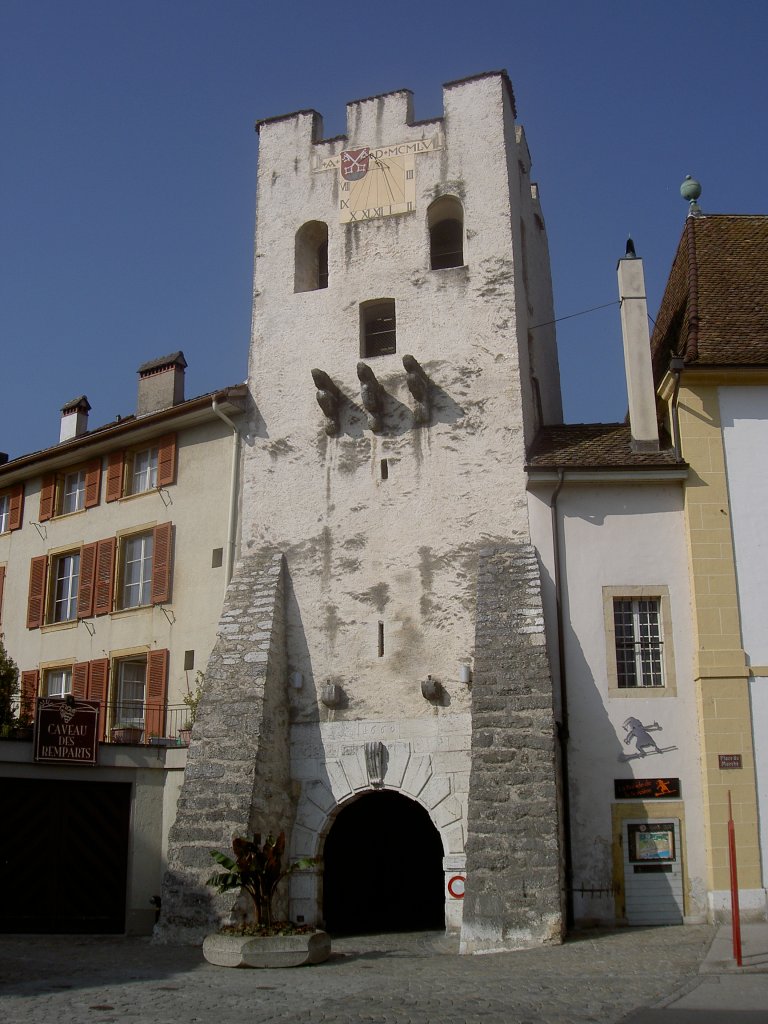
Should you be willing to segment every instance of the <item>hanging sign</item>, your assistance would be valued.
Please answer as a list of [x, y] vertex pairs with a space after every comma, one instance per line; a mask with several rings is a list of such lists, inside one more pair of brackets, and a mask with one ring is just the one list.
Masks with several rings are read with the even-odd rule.
[[42, 697], [37, 699], [34, 739], [34, 761], [45, 763], [95, 765], [97, 761], [98, 743], [98, 727], [100, 702], [94, 701]]

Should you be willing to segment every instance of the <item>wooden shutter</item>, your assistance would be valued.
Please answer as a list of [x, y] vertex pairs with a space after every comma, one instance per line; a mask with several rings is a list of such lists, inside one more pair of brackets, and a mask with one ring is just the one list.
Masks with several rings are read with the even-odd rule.
[[102, 470], [100, 458], [93, 460], [87, 464], [86, 469], [85, 496], [84, 507], [89, 508], [97, 506], [100, 500], [100, 494], [101, 474]]
[[171, 434], [158, 439], [158, 453], [157, 486], [167, 486], [175, 483], [176, 477], [177, 445], [176, 434]]
[[167, 649], [149, 651], [147, 658], [146, 683], [145, 739], [151, 736], [161, 736], [165, 734], [165, 705], [167, 693], [167, 688], [169, 653]]
[[173, 528], [171, 523], [165, 523], [154, 528], [153, 535], [153, 560], [151, 594], [152, 604], [164, 603], [170, 601], [171, 589], [172, 535]]
[[9, 493], [10, 502], [9, 515], [9, 525], [8, 527], [10, 531], [20, 529], [22, 525], [24, 494], [24, 485], [20, 483], [13, 487]]
[[27, 629], [33, 629], [42, 626], [44, 621], [48, 560], [46, 555], [34, 557], [30, 562], [30, 577], [27, 616]]
[[98, 542], [93, 542], [82, 546], [80, 554], [80, 567], [78, 589], [77, 614], [78, 619], [93, 616], [97, 552]]
[[0, 566], [0, 626], [2, 623], [3, 595], [6, 571], [6, 566]]
[[43, 479], [40, 494], [39, 522], [47, 521], [52, 518], [54, 514], [56, 483], [56, 478], [55, 474], [48, 474]]
[[113, 606], [114, 578], [116, 543], [116, 538], [112, 537], [99, 541], [97, 546], [94, 597], [94, 615], [101, 615], [111, 613]]
[[124, 451], [118, 451], [110, 454], [108, 459], [106, 485], [106, 501], [111, 502], [117, 500], [122, 497], [123, 491], [124, 461]]
[[81, 699], [86, 699], [88, 694], [89, 662], [81, 662], [73, 664], [72, 671], [72, 693], [73, 697]]
[[100, 701], [99, 721], [97, 737], [102, 742], [104, 738], [105, 731], [110, 661], [106, 658], [90, 661], [87, 696], [89, 700], [96, 700]]
[[39, 670], [32, 670], [21, 672], [21, 695], [20, 714], [22, 718], [33, 719], [36, 711], [36, 698], [38, 694], [39, 686]]

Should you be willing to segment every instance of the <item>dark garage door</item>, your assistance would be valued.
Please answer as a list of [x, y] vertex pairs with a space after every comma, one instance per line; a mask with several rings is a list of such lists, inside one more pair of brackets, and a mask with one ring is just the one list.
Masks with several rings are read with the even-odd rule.
[[131, 784], [116, 783], [15, 779], [0, 778], [0, 932], [49, 933], [120, 933], [124, 932]]

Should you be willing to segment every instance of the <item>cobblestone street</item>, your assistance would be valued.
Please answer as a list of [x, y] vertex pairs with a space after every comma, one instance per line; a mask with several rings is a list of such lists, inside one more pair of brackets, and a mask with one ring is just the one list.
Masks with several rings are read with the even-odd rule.
[[489, 1024], [615, 1024], [641, 1007], [652, 1006], [693, 984], [716, 930], [706, 926], [583, 932], [562, 945], [512, 953], [459, 958], [449, 940], [437, 933], [335, 939], [331, 959], [323, 965], [285, 970], [234, 970], [206, 965], [198, 948], [154, 946], [146, 939], [81, 936], [0, 936], [0, 1019], [17, 1024], [97, 1024], [138, 1020], [162, 1024], [197, 1022], [204, 1024], [292, 1024], [296, 1022], [346, 1024], [457, 1024], [479, 1021]]

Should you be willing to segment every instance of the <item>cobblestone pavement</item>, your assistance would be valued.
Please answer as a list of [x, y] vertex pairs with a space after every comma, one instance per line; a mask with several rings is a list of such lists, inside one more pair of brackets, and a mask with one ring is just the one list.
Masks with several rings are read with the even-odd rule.
[[691, 985], [716, 931], [707, 925], [583, 932], [564, 944], [505, 954], [459, 957], [452, 941], [437, 933], [335, 939], [331, 959], [323, 965], [281, 970], [236, 970], [206, 965], [198, 948], [153, 946], [148, 939], [82, 936], [0, 936], [0, 1020], [9, 1024], [103, 1024], [109, 1022], [232, 1024], [395, 1024], [535, 1024], [616, 1024], [641, 1006], [652, 1006]]

